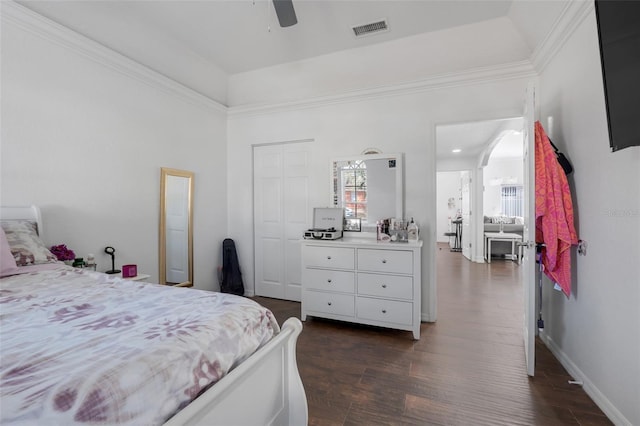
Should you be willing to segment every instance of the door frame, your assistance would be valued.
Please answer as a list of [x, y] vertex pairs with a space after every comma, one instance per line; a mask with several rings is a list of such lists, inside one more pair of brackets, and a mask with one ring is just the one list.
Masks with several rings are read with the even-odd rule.
[[[523, 291], [529, 291], [533, 296], [533, 308], [529, 302], [524, 310], [523, 338], [529, 339], [525, 345], [525, 358], [528, 375], [533, 376], [535, 363], [535, 272], [535, 261], [532, 266], [523, 259], [521, 267], [522, 278], [521, 283], [525, 286], [525, 271], [532, 270], [534, 275], [528, 273], [529, 285]], [[432, 261], [433, 275], [433, 280], [428, 292], [430, 310], [431, 314], [431, 321], [436, 321], [437, 303], [437, 264], [434, 250], [434, 257]], [[434, 192], [437, 196], [437, 171], [454, 171], [453, 169], [447, 170], [439, 170], [435, 156], [437, 137], [436, 129], [438, 125], [451, 124], [451, 122], [433, 123], [432, 133], [434, 142], [433, 146], [434, 164], [433, 172]], [[524, 111], [511, 115], [507, 114], [491, 118], [478, 118], [466, 121], [458, 121], [459, 123], [494, 120], [499, 120], [508, 118], [523, 117], [524, 122]], [[478, 224], [476, 228], [474, 243], [482, 242], [484, 234], [482, 227]], [[471, 183], [471, 199], [480, 197], [475, 193], [483, 186], [479, 182]], [[527, 94], [530, 90], [535, 90], [536, 84], [533, 80], [527, 87], [527, 92], [524, 93], [525, 103]], [[529, 194], [535, 194], [535, 181], [531, 180], [528, 186]], [[529, 219], [528, 227], [535, 231], [535, 217]], [[437, 219], [437, 211], [435, 205], [432, 210], [434, 224]], [[532, 113], [534, 118], [538, 115], [536, 110], [537, 106], [534, 101]], [[481, 178], [483, 173], [472, 173], [471, 176], [475, 178]], [[437, 240], [434, 229], [432, 237], [435, 244]], [[471, 208], [479, 208], [471, 201]], [[483, 216], [476, 212], [475, 218], [480, 218]], [[459, 171], [468, 170], [462, 166]], [[473, 220], [471, 227], [478, 222]], [[525, 254], [530, 250], [523, 248]], [[533, 337], [533, 344], [528, 343]], [[523, 235], [525, 242], [527, 237]], [[533, 128], [533, 122], [530, 127]]]
[[[256, 149], [272, 147], [281, 147], [285, 151], [287, 146], [299, 144], [299, 145], [308, 144], [308, 150], [311, 151], [315, 139], [310, 138], [308, 139], [292, 140], [286, 141], [252, 145], [252, 195], [251, 200], [252, 224], [253, 268], [254, 294], [269, 297], [278, 297], [273, 294], [258, 294], [263, 292], [258, 290], [258, 252], [256, 222], [256, 180], [255, 171], [256, 157], [255, 153]], [[289, 263], [286, 257], [287, 251], [287, 244], [290, 239], [287, 235], [286, 221], [287, 217], [285, 212], [281, 218], [283, 222], [281, 225], [284, 230], [281, 249], [284, 256], [282, 266], [280, 281], [283, 286], [281, 298], [285, 300], [300, 301], [301, 295], [301, 286], [297, 285], [293, 286], [289, 286], [289, 276], [287, 267]], [[281, 188], [283, 200], [286, 195], [284, 191], [286, 186], [286, 172], [282, 176]], [[305, 228], [308, 225], [311, 217], [311, 210], [309, 207], [306, 212]], [[307, 176], [311, 182], [311, 165], [307, 163]], [[283, 152], [283, 168], [284, 166], [284, 157], [287, 152]], [[298, 235], [302, 238], [302, 229]], [[307, 204], [311, 199], [307, 198]], [[301, 259], [299, 263], [301, 268]], [[301, 270], [299, 276], [301, 278]]]
[[523, 183], [525, 202], [525, 221], [521, 246], [523, 252], [523, 256], [520, 267], [524, 309], [523, 322], [523, 334], [527, 374], [533, 377], [535, 373], [535, 339], [537, 331], [535, 314], [536, 308], [536, 283], [535, 258], [536, 254], [535, 245], [535, 139], [534, 125], [537, 115], [536, 90], [537, 86], [535, 80], [528, 82], [523, 108], [524, 127], [523, 140], [524, 147], [523, 156]]

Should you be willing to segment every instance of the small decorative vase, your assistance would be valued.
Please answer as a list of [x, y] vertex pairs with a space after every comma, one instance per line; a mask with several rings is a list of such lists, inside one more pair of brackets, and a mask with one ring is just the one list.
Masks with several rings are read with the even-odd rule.
[[502, 222], [500, 222], [499, 227], [499, 231], [500, 233], [504, 233], [504, 223]]

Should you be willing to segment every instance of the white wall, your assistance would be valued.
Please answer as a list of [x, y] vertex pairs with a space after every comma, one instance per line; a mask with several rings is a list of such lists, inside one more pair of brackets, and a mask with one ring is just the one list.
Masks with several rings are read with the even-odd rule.
[[425, 242], [423, 250], [423, 318], [435, 319], [435, 299], [429, 296], [435, 282], [434, 262], [436, 235], [435, 176], [435, 127], [437, 123], [468, 121], [520, 115], [527, 78], [499, 82], [490, 82], [454, 87], [434, 88], [407, 94], [346, 98], [335, 101], [280, 109], [276, 108], [247, 112], [232, 112], [228, 125], [229, 149], [229, 181], [236, 190], [230, 190], [229, 195], [229, 225], [230, 234], [237, 242], [247, 289], [253, 290], [253, 263], [252, 194], [245, 189], [252, 186], [251, 145], [311, 138], [315, 140], [311, 174], [317, 178], [316, 186], [312, 186], [313, 202], [323, 207], [329, 198], [329, 162], [331, 158], [358, 154], [368, 147], [377, 147], [385, 153], [405, 152], [405, 217], [413, 217], [419, 226], [422, 238]]
[[[223, 108], [189, 100], [199, 98], [185, 89], [186, 96], [178, 96], [175, 90], [164, 90], [155, 83], [163, 78], [145, 69], [139, 73], [138, 65], [123, 58], [115, 58], [119, 63], [111, 63], [114, 53], [94, 44], [72, 32], [35, 24], [19, 14], [8, 19], [3, 13], [2, 32], [2, 55], [1, 204], [6, 205], [40, 205], [45, 228], [44, 239], [48, 245], [65, 243], [81, 257], [94, 252], [100, 270], [110, 269], [109, 258], [103, 251], [106, 245], [115, 246], [117, 267], [127, 263], [137, 263], [139, 272], [150, 274], [155, 282], [158, 277], [158, 239], [160, 166], [195, 171], [194, 262], [196, 287], [208, 289], [218, 288], [215, 270], [222, 240], [226, 235], [226, 114]], [[66, 47], [76, 42], [87, 48], [84, 52]], [[107, 58], [100, 64], [91, 56]], [[151, 73], [148, 80], [144, 80], [143, 73]]]
[[572, 161], [575, 171], [570, 177], [578, 236], [589, 244], [586, 256], [579, 256], [572, 250], [573, 281], [571, 298], [567, 299], [563, 294], [552, 290], [552, 284], [545, 280], [543, 299], [543, 315], [545, 322], [545, 336], [551, 348], [574, 376], [585, 382], [584, 388], [616, 424], [640, 425], [640, 270], [640, 149], [634, 147], [610, 153], [595, 17], [592, 5], [590, 11], [541, 74], [539, 95], [543, 126], [547, 124], [546, 117], [553, 116], [553, 141]]
[[[449, 242], [450, 238], [444, 235], [445, 232], [455, 231], [455, 229], [451, 229], [450, 220], [456, 218], [456, 212], [461, 208], [460, 191], [460, 171], [454, 171], [452, 172], [437, 172], [437, 196], [436, 201], [437, 211], [436, 242]], [[450, 209], [448, 202], [449, 198], [453, 198], [455, 205]]]
[[487, 216], [495, 216], [501, 214], [501, 184], [512, 184], [523, 185], [523, 162], [522, 158], [490, 158], [486, 166], [483, 170], [483, 181], [484, 185], [483, 204], [483, 214]]

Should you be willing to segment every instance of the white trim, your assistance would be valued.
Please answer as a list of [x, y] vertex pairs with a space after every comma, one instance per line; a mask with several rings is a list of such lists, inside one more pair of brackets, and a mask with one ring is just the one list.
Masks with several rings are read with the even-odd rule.
[[305, 139], [289, 140], [283, 141], [267, 142], [261, 143], [257, 143], [251, 144], [251, 147], [259, 147], [275, 145], [281, 145], [298, 143], [315, 142], [315, 138], [309, 138]]
[[226, 106], [203, 95], [149, 68], [114, 51], [84, 36], [34, 12], [27, 8], [9, 0], [3, 0], [0, 7], [2, 24], [10, 24], [60, 46], [110, 69], [196, 106], [223, 112], [228, 111]]
[[237, 116], [241, 117], [279, 112], [284, 112], [350, 102], [355, 102], [372, 98], [380, 98], [388, 96], [396, 96], [463, 86], [522, 78], [529, 78], [537, 75], [529, 60], [477, 68], [432, 76], [421, 80], [398, 83], [363, 89], [346, 91], [327, 96], [317, 97], [273, 104], [255, 104], [243, 106], [229, 106], [227, 116], [231, 119]]
[[431, 315], [432, 314], [422, 312], [420, 316], [421, 318], [421, 322], [425, 322], [434, 323], [436, 322], [436, 318]]
[[484, 83], [531, 77], [541, 73], [581, 23], [594, 9], [593, 2], [583, 1], [569, 1], [546, 37], [527, 60], [442, 74], [415, 81], [397, 83], [362, 89], [346, 91], [331, 95], [287, 102], [228, 107], [100, 44], [84, 36], [30, 10], [10, 0], [1, 1], [2, 22], [12, 24], [22, 29], [68, 49], [108, 68], [197, 106], [226, 112], [229, 118], [317, 107], [366, 99], [400, 95]]
[[554, 23], [550, 31], [545, 38], [536, 48], [531, 56], [531, 61], [536, 71], [541, 74], [546, 67], [561, 49], [565, 43], [582, 23], [586, 17], [593, 13], [594, 9], [594, 2], [590, 1], [568, 1], [566, 5]]
[[448, 73], [437, 75], [414, 81], [397, 83], [364, 89], [345, 91], [331, 95], [278, 103], [253, 104], [249, 105], [228, 107], [228, 118], [241, 117], [319, 107], [348, 102], [355, 102], [371, 98], [379, 98], [387, 96], [394, 96], [477, 84], [494, 82], [520, 78], [536, 78], [557, 54], [579, 26], [594, 10], [594, 2], [584, 1], [569, 1], [553, 25], [551, 30], [527, 60]]
[[583, 382], [583, 389], [611, 421], [616, 425], [632, 426], [631, 422], [627, 419], [624, 416], [615, 406], [589, 379], [557, 344], [553, 340], [552, 338], [543, 331], [538, 335], [547, 347], [560, 362], [570, 375], [577, 381]]

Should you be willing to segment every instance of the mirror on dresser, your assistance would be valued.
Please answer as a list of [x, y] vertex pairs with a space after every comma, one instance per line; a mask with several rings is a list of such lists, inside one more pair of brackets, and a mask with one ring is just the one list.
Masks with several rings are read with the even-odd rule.
[[160, 202], [159, 249], [159, 282], [163, 284], [186, 287], [193, 286], [193, 199], [194, 177], [193, 172], [161, 167]]
[[403, 218], [404, 213], [403, 162], [403, 154], [370, 154], [334, 159], [331, 163], [331, 206], [345, 208], [345, 219], [360, 219], [362, 231], [371, 232], [376, 232], [376, 221], [385, 218]]

